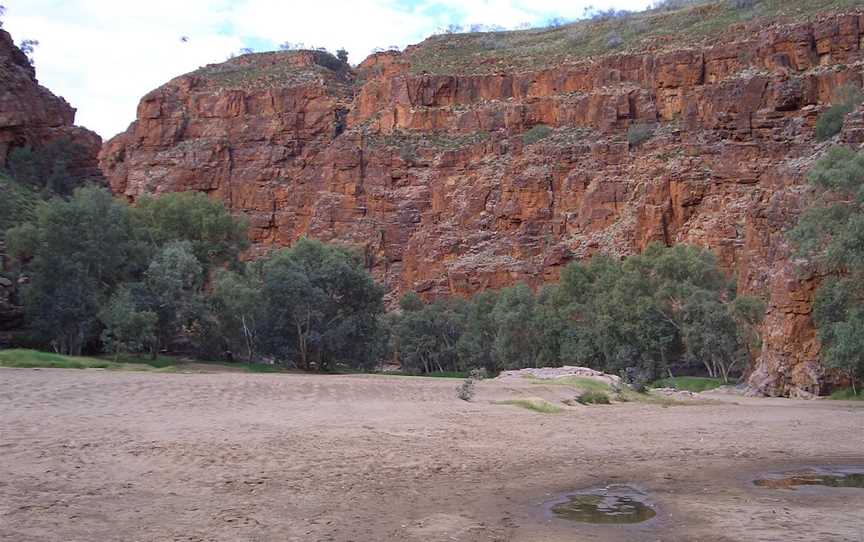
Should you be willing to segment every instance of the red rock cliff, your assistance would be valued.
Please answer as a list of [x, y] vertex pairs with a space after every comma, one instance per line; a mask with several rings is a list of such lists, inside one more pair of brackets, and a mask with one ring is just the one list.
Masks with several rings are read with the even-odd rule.
[[[814, 142], [814, 122], [839, 85], [862, 82], [864, 15], [850, 12], [797, 23], [734, 27], [719, 40], [672, 46], [661, 40], [641, 52], [570, 58], [563, 56], [509, 68], [489, 56], [449, 73], [440, 67], [442, 56], [465, 40], [495, 37], [434, 38], [403, 53], [375, 54], [353, 71], [316, 52], [251, 54], [177, 78], [142, 98], [135, 123], [104, 146], [100, 163], [114, 191], [133, 199], [142, 194], [187, 190], [207, 191], [250, 220], [255, 246], [287, 245], [303, 235], [358, 245], [365, 251], [368, 267], [397, 295], [413, 289], [427, 296], [463, 294], [522, 281], [535, 285], [555, 279], [564, 264], [600, 251], [620, 255], [637, 252], [650, 242], [690, 243], [712, 248], [742, 290], [769, 299], [762, 357], [752, 372], [751, 384], [765, 394], [802, 395], [824, 392], [828, 381], [820, 365], [809, 312], [813, 283], [798, 281], [782, 235], [799, 214], [804, 173], [825, 147]], [[861, 125], [851, 121], [840, 137], [853, 144], [862, 142]], [[638, 131], [648, 125], [653, 135], [638, 145]], [[431, 59], [440, 61], [435, 70], [424, 67]]]
[[38, 84], [34, 68], [26, 56], [14, 43], [8, 32], [0, 29], [0, 168], [4, 167], [9, 152], [16, 147], [29, 146], [37, 147], [53, 139], [63, 138], [78, 144], [82, 150], [76, 157], [76, 164], [84, 176], [101, 177], [98, 166], [97, 157], [102, 141], [98, 135], [81, 127], [74, 126], [75, 110], [64, 100]]
[[[101, 138], [94, 133], [74, 125], [75, 110], [65, 101], [38, 84], [33, 67], [24, 53], [15, 46], [10, 34], [0, 28], [0, 171], [5, 167], [8, 155], [14, 148], [26, 146], [37, 147], [53, 140], [61, 138], [75, 143], [80, 150], [72, 159], [71, 165], [81, 176], [98, 180], [102, 179], [98, 166], [97, 157], [101, 144]], [[0, 346], [5, 345], [5, 332], [19, 328], [24, 318], [21, 308], [14, 303], [13, 292], [15, 288], [12, 281], [0, 275]], [[0, 238], [0, 273], [5, 269], [5, 246]], [[5, 196], [0, 186], [0, 198]]]

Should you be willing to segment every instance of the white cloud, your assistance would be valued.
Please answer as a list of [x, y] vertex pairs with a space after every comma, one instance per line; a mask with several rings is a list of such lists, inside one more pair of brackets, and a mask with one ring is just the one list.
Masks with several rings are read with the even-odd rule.
[[347, 48], [352, 62], [359, 62], [376, 47], [401, 46], [417, 42], [449, 23], [469, 24], [476, 23], [513, 27], [524, 22], [537, 24], [556, 16], [575, 19], [590, 4], [597, 8], [644, 9], [650, 0], [352, 0], [319, 0], [301, 3], [276, 0], [150, 0], [146, 2], [127, 0], [6, 0], [7, 13], [4, 26], [17, 41], [27, 38], [40, 40], [35, 57], [39, 81], [78, 108], [77, 123], [108, 137], [124, 130], [133, 119], [139, 98], [172, 78], [209, 63], [223, 61], [230, 53], [244, 47], [273, 47], [287, 40], [331, 49]]

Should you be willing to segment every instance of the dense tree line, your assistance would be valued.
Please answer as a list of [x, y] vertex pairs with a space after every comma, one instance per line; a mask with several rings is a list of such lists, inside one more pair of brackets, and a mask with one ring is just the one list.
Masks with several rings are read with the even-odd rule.
[[[114, 198], [103, 188], [89, 186], [76, 189], [68, 199], [60, 197], [29, 204], [25, 220], [5, 232], [9, 253], [18, 264], [17, 273], [27, 279], [22, 292], [27, 320], [28, 341], [35, 346], [73, 355], [101, 350], [112, 353], [176, 351], [205, 357], [259, 359], [263, 357], [309, 369], [329, 369], [341, 364], [368, 368], [380, 357], [385, 339], [380, 325], [383, 291], [362, 267], [362, 259], [350, 250], [303, 239], [289, 249], [276, 251], [262, 259], [244, 264], [238, 258], [247, 245], [246, 224], [230, 215], [223, 205], [200, 193], [180, 193], [140, 199], [134, 207]], [[6, 189], [21, 190], [20, 186], [5, 181]]]
[[426, 304], [411, 293], [401, 301], [401, 313], [388, 316], [388, 326], [391, 331], [391, 351], [407, 370], [416, 372], [459, 371], [482, 367], [493, 373], [508, 369], [569, 364], [584, 365], [616, 374], [625, 372], [640, 380], [649, 380], [673, 371], [705, 370], [709, 375], [727, 379], [745, 366], [759, 342], [755, 329], [764, 311], [760, 300], [749, 297], [736, 297], [734, 286], [721, 273], [711, 252], [692, 247], [652, 245], [642, 254], [621, 261], [602, 256], [566, 267], [558, 284], [546, 286], [535, 294], [525, 285], [485, 292], [466, 300], [440, 300]]

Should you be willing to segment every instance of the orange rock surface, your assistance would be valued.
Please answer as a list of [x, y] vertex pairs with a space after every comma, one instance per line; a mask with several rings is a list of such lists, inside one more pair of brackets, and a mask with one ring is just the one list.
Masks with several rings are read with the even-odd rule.
[[[205, 191], [248, 219], [255, 252], [290, 244], [303, 235], [353, 245], [363, 250], [368, 268], [389, 287], [391, 301], [409, 290], [427, 296], [461, 295], [523, 281], [535, 286], [556, 279], [563, 265], [602, 252], [622, 256], [637, 252], [651, 242], [696, 244], [712, 249], [743, 292], [763, 296], [768, 302], [762, 353], [749, 378], [754, 390], [771, 395], [823, 394], [831, 380], [818, 362], [818, 347], [809, 313], [815, 282], [799, 279], [783, 234], [801, 211], [804, 174], [829, 144], [816, 144], [813, 126], [837, 87], [862, 81], [864, 13], [828, 16], [813, 22], [745, 29], [725, 42], [583, 58], [531, 70], [428, 74], [415, 65], [425, 44], [404, 51], [375, 54], [353, 69], [318, 51], [246, 55], [177, 78], [142, 98], [135, 123], [103, 147], [100, 164], [114, 191], [133, 200], [143, 194], [190, 190]], [[864, 124], [855, 112], [839, 139], [854, 146], [864, 141]], [[644, 125], [651, 135], [639, 145], [634, 136]]]

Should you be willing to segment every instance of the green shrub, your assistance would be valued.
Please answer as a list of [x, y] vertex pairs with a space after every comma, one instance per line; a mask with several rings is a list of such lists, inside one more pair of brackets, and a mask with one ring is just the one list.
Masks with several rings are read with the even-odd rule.
[[815, 134], [818, 141], [825, 141], [840, 133], [844, 124], [846, 116], [856, 108], [864, 98], [859, 88], [848, 85], [839, 89], [836, 93], [833, 101], [833, 105], [819, 115], [815, 128]]
[[550, 127], [542, 124], [533, 127], [522, 135], [524, 145], [530, 145], [536, 143], [541, 140], [544, 139], [550, 135], [552, 131]]
[[470, 402], [474, 397], [476, 393], [476, 381], [473, 377], [469, 377], [463, 381], [461, 385], [457, 389], [457, 394], [458, 398], [464, 401]]
[[864, 393], [860, 390], [854, 390], [851, 388], [843, 388], [845, 389], [836, 390], [830, 394], [830, 399], [835, 400], [853, 400], [864, 401]]
[[642, 123], [631, 124], [628, 129], [627, 138], [630, 148], [635, 148], [653, 137], [655, 128], [651, 125]]
[[584, 405], [593, 404], [602, 404], [606, 405], [610, 404], [610, 399], [608, 395], [604, 392], [592, 391], [586, 391], [576, 399], [579, 403]]

